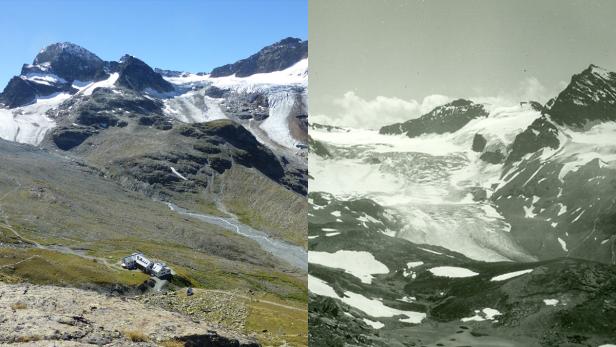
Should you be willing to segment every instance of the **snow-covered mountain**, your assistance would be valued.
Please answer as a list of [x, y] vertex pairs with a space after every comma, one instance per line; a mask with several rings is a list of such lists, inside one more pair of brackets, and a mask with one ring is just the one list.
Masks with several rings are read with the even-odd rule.
[[294, 65], [299, 61], [308, 58], [308, 42], [295, 38], [289, 37], [269, 46], [265, 47], [253, 55], [245, 59], [213, 69], [211, 73], [212, 77], [234, 76], [241, 77], [247, 77], [256, 74], [267, 73], [284, 70]]
[[[572, 336], [578, 336], [587, 346], [616, 342], [612, 321], [616, 316], [613, 266], [616, 262], [616, 143], [615, 74], [592, 65], [581, 73], [554, 99], [544, 105], [532, 101], [504, 107], [460, 99], [438, 107], [420, 118], [384, 127], [379, 131], [311, 125], [309, 170], [312, 211], [309, 216], [309, 248], [311, 304], [310, 320], [314, 343], [333, 336], [347, 343], [362, 345], [473, 345], [478, 344], [523, 346], [574, 343]], [[594, 307], [599, 314], [590, 317], [586, 307]], [[328, 324], [333, 318], [340, 324]]]
[[288, 38], [264, 48], [253, 58], [235, 63], [239, 70], [227, 75], [215, 77], [207, 73], [172, 72], [155, 69], [136, 57], [125, 55], [117, 61], [105, 61], [84, 48], [71, 43], [52, 44], [39, 52], [31, 64], [24, 65], [20, 75], [13, 77], [0, 95], [0, 139], [32, 145], [83, 161], [129, 189], [139, 191], [157, 199], [171, 201], [185, 208], [212, 204], [222, 208], [223, 199], [234, 206], [224, 207], [230, 212], [249, 214], [256, 228], [267, 230], [299, 245], [305, 246], [305, 219], [299, 214], [286, 214], [287, 208], [295, 212], [306, 208], [305, 195], [307, 191], [307, 42]]
[[12, 78], [0, 96], [0, 138], [37, 145], [42, 141], [45, 134], [62, 122], [56, 118], [66, 110], [61, 104], [68, 99], [76, 99], [91, 95], [96, 88], [109, 88], [118, 94], [129, 91], [164, 104], [161, 116], [182, 122], [191, 123], [219, 119], [230, 119], [243, 125], [264, 144], [291, 156], [305, 156], [307, 125], [306, 95], [307, 81], [307, 42], [290, 37], [265, 48], [250, 58], [213, 70], [214, 74], [166, 73], [161, 70], [154, 70], [137, 58], [127, 55], [116, 61], [104, 61], [94, 54], [81, 47], [71, 43], [55, 43], [41, 50], [32, 63], [24, 65], [20, 75]]
[[214, 77], [210, 74], [185, 74], [164, 78], [175, 85], [177, 90], [183, 91], [181, 94], [165, 99], [165, 112], [168, 116], [184, 121], [203, 121], [226, 118], [239, 122], [252, 132], [259, 140], [271, 146], [295, 150], [306, 149], [307, 131], [307, 100], [308, 62], [307, 58], [303, 58], [284, 70], [265, 73], [257, 73], [242, 78], [235, 75], [219, 77]]

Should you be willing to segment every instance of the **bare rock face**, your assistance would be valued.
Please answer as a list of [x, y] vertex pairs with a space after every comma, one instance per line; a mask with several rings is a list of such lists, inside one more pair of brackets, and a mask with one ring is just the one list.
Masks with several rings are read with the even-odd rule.
[[591, 64], [588, 68], [573, 76], [568, 86], [555, 98], [549, 101], [546, 106], [547, 112], [553, 121], [561, 125], [565, 125], [575, 127], [583, 127], [585, 124], [600, 121], [614, 121], [616, 113], [616, 73], [612, 72]]
[[205, 343], [209, 346], [259, 346], [247, 338], [224, 331], [213, 332], [210, 326], [193, 320], [183, 315], [153, 306], [148, 306], [134, 299], [108, 296], [96, 292], [72, 288], [23, 284], [0, 284], [0, 344], [21, 343], [36, 345], [72, 346], [97, 345], [120, 346], [156, 346], [165, 341], [175, 341], [179, 344], [194, 345]]
[[283, 70], [293, 65], [302, 59], [307, 58], [308, 52], [308, 42], [297, 38], [289, 37], [264, 48], [257, 53], [245, 59], [240, 60], [234, 63], [218, 67], [212, 70], [211, 75], [213, 77], [229, 76], [234, 74], [238, 77], [244, 77], [259, 73], [265, 73]]
[[123, 87], [138, 91], [142, 91], [147, 89], [151, 89], [161, 93], [173, 91], [174, 87], [170, 83], [163, 79], [161, 75], [153, 70], [152, 68], [142, 61], [130, 55], [124, 55], [119, 62], [119, 77], [117, 83]]
[[539, 149], [549, 147], [556, 150], [560, 144], [558, 137], [558, 129], [545, 117], [540, 117], [535, 120], [525, 131], [517, 135], [512, 145], [512, 149], [507, 159], [508, 162], [514, 162], [520, 160], [524, 155], [538, 151]]
[[436, 107], [428, 113], [418, 118], [401, 123], [396, 123], [382, 127], [379, 131], [382, 134], [405, 134], [409, 137], [413, 138], [425, 134], [441, 134], [449, 132], [454, 132], [464, 127], [467, 123], [476, 118], [486, 117], [488, 113], [481, 104], [475, 103], [469, 100], [459, 99], [444, 105]]
[[85, 81], [92, 80], [100, 80], [106, 78], [107, 74], [104, 70], [104, 61], [93, 53], [75, 44], [68, 42], [61, 42], [50, 45], [46, 47], [38, 53], [34, 60], [33, 65], [27, 65], [22, 68], [22, 74], [34, 72], [51, 72], [63, 78], [68, 81], [79, 80]]

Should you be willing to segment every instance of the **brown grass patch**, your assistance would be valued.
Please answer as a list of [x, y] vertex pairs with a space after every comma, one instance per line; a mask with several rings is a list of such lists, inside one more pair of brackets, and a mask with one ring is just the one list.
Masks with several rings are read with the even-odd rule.
[[183, 347], [185, 346], [185, 342], [179, 340], [173, 339], [175, 340], [170, 340], [164, 341], [160, 343], [160, 346], [167, 347]]
[[133, 330], [129, 330], [131, 331], [125, 331], [123, 335], [133, 342], [145, 342], [149, 341], [149, 337], [143, 333], [144, 332]]
[[18, 337], [15, 341], [19, 343], [25, 343], [30, 342], [37, 341], [41, 340], [41, 337], [37, 335], [32, 335], [34, 336], [22, 336]]
[[11, 307], [13, 310], [17, 310], [26, 309], [27, 307], [28, 306], [24, 303], [18, 302], [13, 304], [12, 303]]

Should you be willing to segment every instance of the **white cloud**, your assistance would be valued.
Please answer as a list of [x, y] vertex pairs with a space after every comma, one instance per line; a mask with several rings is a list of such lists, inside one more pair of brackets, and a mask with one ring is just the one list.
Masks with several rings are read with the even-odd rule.
[[335, 99], [334, 104], [339, 110], [334, 118], [323, 115], [319, 115], [311, 116], [313, 122], [324, 122], [329, 124], [362, 128], [379, 128], [382, 126], [398, 122], [403, 122], [420, 116], [430, 111], [435, 107], [448, 102], [451, 99], [442, 95], [433, 95], [425, 97], [421, 103], [415, 100], [406, 100], [395, 97], [390, 97], [378, 96], [373, 99], [369, 100], [364, 99], [357, 95], [353, 91], [344, 93], [343, 97]]
[[547, 102], [551, 98], [557, 96], [555, 90], [563, 90], [560, 85], [552, 90], [546, 87], [535, 77], [528, 77], [520, 82], [518, 88], [514, 91], [505, 93], [501, 92], [495, 96], [474, 96], [467, 98], [477, 103], [485, 104], [488, 111], [498, 107], [514, 106], [523, 101], [537, 101], [543, 104]]
[[521, 82], [518, 92], [520, 99], [520, 101], [524, 101], [528, 100], [537, 101], [544, 103], [549, 99], [550, 95], [549, 95], [546, 87], [535, 77], [528, 77]]
[[421, 104], [420, 111], [420, 115], [426, 114], [427, 113], [431, 111], [435, 108], [437, 107], [445, 104], [452, 100], [451, 98], [443, 95], [436, 94], [434, 95], [430, 95], [425, 97], [422, 102]]
[[[416, 118], [429, 112], [436, 107], [454, 100], [454, 98], [438, 94], [426, 96], [421, 102], [413, 99], [407, 100], [395, 97], [378, 96], [372, 99], [364, 99], [353, 92], [349, 91], [339, 98], [334, 99], [333, 103], [337, 110], [328, 115], [320, 114], [310, 116], [311, 122], [368, 129], [377, 129], [383, 126]], [[556, 95], [555, 90], [562, 90], [561, 86], [553, 88], [547, 88], [535, 77], [528, 77], [520, 82], [517, 89], [507, 92], [503, 92], [490, 96], [483, 90], [479, 88], [472, 89], [475, 96], [463, 97], [478, 103], [484, 104], [489, 112], [495, 108], [516, 105], [523, 101], [537, 101], [543, 104]]]

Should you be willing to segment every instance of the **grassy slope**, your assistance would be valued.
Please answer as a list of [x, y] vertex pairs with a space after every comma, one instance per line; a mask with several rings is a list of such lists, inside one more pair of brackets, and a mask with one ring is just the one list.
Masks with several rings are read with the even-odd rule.
[[[252, 225], [258, 229], [266, 230], [274, 236], [307, 248], [307, 219], [306, 212], [308, 208], [307, 198], [285, 189], [261, 175], [255, 174], [254, 170], [241, 167], [235, 167], [221, 175], [220, 194], [225, 206], [247, 224]], [[246, 181], [253, 181], [250, 185], [237, 183]]]
[[128, 286], [137, 286], [150, 277], [140, 272], [132, 271], [112, 271], [105, 265], [95, 260], [87, 260], [81, 257], [47, 250], [27, 248], [21, 249], [2, 248], [0, 252], [0, 279], [5, 282], [20, 282], [25, 281], [38, 284], [56, 284], [81, 287], [90, 286], [109, 288], [117, 284]]
[[[305, 197], [293, 192], [274, 182], [256, 170], [247, 168], [236, 164], [232, 169], [225, 172], [215, 180], [213, 191], [208, 191], [222, 197], [222, 201], [229, 211], [237, 215], [244, 222], [273, 236], [307, 248], [306, 234], [307, 226], [305, 211], [307, 211], [307, 202]], [[151, 128], [130, 126], [123, 128], [112, 128], [87, 140], [86, 144], [77, 148], [75, 153], [84, 157], [91, 165], [101, 168], [109, 167], [109, 163], [116, 159], [166, 152], [187, 152], [192, 149], [194, 140], [179, 136], [169, 131], [162, 131]], [[211, 214], [225, 215], [215, 208], [214, 201], [217, 197], [189, 193], [173, 194], [173, 200], [184, 207]]]
[[258, 340], [264, 345], [270, 345], [277, 346], [286, 343], [293, 346], [307, 346], [307, 333], [308, 325], [307, 308], [306, 304], [295, 304], [291, 305], [294, 309], [280, 307], [271, 303], [271, 302], [289, 305], [289, 302], [283, 301], [271, 296], [266, 296], [252, 300], [248, 303], [249, 311], [246, 324], [246, 328], [247, 332], [256, 332]]

